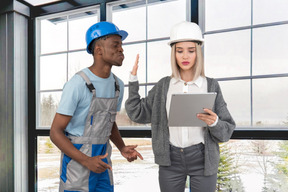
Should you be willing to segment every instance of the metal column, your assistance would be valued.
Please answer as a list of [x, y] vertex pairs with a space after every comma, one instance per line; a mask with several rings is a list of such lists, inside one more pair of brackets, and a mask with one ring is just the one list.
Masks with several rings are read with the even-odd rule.
[[27, 100], [27, 69], [28, 61], [27, 57], [28, 53], [27, 49], [28, 45], [27, 35], [28, 31], [28, 26], [27, 19], [29, 15], [29, 8], [13, 0], [5, 0], [1, 2], [0, 15], [0, 90], [0, 192], [23, 191], [28, 191], [28, 185], [27, 181], [28, 177], [27, 164], [28, 160], [27, 153], [28, 153], [27, 136], [28, 124], [27, 113], [28, 109]]

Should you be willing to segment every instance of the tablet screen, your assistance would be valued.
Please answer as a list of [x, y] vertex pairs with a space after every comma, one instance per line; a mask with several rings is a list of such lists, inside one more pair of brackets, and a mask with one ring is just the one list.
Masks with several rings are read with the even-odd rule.
[[171, 127], [202, 127], [207, 126], [207, 124], [201, 120], [198, 119], [197, 116], [198, 113], [204, 113], [203, 109], [205, 108], [212, 109], [214, 104], [217, 93], [213, 92], [209, 92], [211, 93], [204, 93], [192, 94], [190, 93], [172, 94], [168, 122], [168, 126]]

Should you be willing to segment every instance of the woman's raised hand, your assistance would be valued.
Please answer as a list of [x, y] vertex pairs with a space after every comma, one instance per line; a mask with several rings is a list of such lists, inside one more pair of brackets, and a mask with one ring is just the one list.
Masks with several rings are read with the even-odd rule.
[[136, 76], [137, 74], [139, 59], [139, 54], [137, 54], [136, 58], [135, 63], [131, 72], [132, 75]]

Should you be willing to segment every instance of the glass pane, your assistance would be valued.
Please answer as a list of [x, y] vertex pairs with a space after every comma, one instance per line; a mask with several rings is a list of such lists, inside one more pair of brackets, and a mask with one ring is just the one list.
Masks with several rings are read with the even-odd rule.
[[283, 21], [287, 21], [288, 15], [287, 8], [288, 10], [288, 1], [282, 0], [276, 0], [270, 1], [272, 0], [253, 0], [253, 24], [259, 24], [275, 22]]
[[[217, 186], [225, 191], [245, 191], [249, 192], [263, 191], [264, 187], [268, 191], [277, 191], [281, 192], [288, 191], [288, 185], [287, 164], [286, 158], [288, 151], [287, 152], [288, 141], [270, 140], [231, 140], [228, 142], [220, 145], [220, 153], [221, 157], [219, 166], [225, 167], [225, 172], [219, 170]], [[112, 154], [111, 158], [113, 166], [114, 187], [116, 192], [128, 192], [137, 187], [137, 192], [148, 192], [146, 191], [160, 192], [158, 181], [158, 166], [154, 162], [154, 156], [152, 150], [151, 138], [124, 138], [125, 145], [138, 145], [137, 149], [145, 160], [137, 160], [131, 163], [125, 160], [119, 152], [117, 148], [112, 143]], [[53, 192], [58, 192], [60, 160], [61, 153], [55, 145], [50, 141], [49, 137], [43, 136], [37, 136], [37, 154], [38, 192], [44, 192], [48, 191]], [[185, 192], [190, 190], [186, 187]]]
[[225, 77], [242, 76], [246, 76], [250, 75], [250, 53], [251, 49], [250, 36], [250, 30], [242, 30], [244, 31], [229, 32], [209, 35], [205, 35], [204, 51], [205, 61], [205, 72], [207, 76], [215, 77], [216, 78]]
[[221, 156], [219, 165], [226, 168], [218, 171], [218, 182], [217, 186], [221, 187], [222, 191], [245, 191], [249, 192], [272, 191], [283, 192], [288, 190], [287, 161], [284, 159], [287, 158], [287, 149], [288, 143], [287, 141], [255, 140], [231, 140], [227, 143], [220, 145]]
[[232, 0], [234, 1], [228, 0], [212, 1], [206, 0], [205, 3], [205, 31], [219, 30], [223, 29], [239, 27], [246, 26], [250, 26], [251, 24], [251, 0]]
[[[128, 32], [128, 36], [124, 43], [132, 41], [146, 40], [146, 8], [145, 6], [141, 6], [139, 7], [135, 7], [128, 9], [119, 9], [115, 10], [113, 9], [112, 17], [112, 21], [120, 30], [124, 30]], [[129, 5], [123, 4], [122, 7], [129, 7]]]
[[95, 10], [93, 11], [91, 11], [74, 15], [70, 15], [69, 18], [69, 50], [77, 49], [81, 49], [85, 48], [86, 50], [86, 32], [90, 26], [98, 22], [99, 20], [97, 13], [99, 11]]
[[113, 165], [114, 183], [114, 192], [128, 192], [132, 191], [143, 192], [160, 192], [158, 181], [158, 165], [154, 163], [154, 156], [152, 151], [151, 140], [150, 138], [125, 138], [124, 141], [126, 145], [137, 145], [139, 146], [135, 149], [143, 156], [144, 160], [139, 159], [131, 163], [124, 159], [122, 155], [120, 154], [118, 149], [113, 145], [112, 157], [111, 157]]
[[253, 125], [260, 126], [282, 126], [287, 125], [288, 119], [288, 86], [284, 86], [288, 84], [288, 77], [282, 78], [277, 78], [257, 79], [253, 80]]
[[149, 92], [156, 84], [155, 82], [155, 84], [147, 86], [146, 96], [147, 94], [147, 97]]
[[222, 92], [224, 99], [227, 104], [228, 109], [233, 118], [236, 123], [237, 127], [250, 126], [251, 124], [250, 100], [250, 80], [237, 80], [232, 81], [219, 81], [219, 82]]
[[168, 41], [164, 40], [166, 41], [149, 42], [148, 44], [147, 61], [147, 69], [148, 83], [154, 82], [158, 82], [161, 78], [166, 76], [170, 76], [172, 73], [170, 61], [171, 52], [171, 48], [167, 43]]
[[67, 18], [65, 17], [57, 17], [59, 18], [54, 18], [46, 20], [41, 20], [41, 30], [40, 28], [41, 36], [41, 43], [40, 41], [41, 47], [41, 54], [57, 52], [62, 51], [67, 51]]
[[117, 76], [127, 85], [129, 80], [129, 75], [132, 70], [133, 67], [136, 59], [137, 54], [139, 54], [139, 64], [137, 75], [140, 84], [141, 83], [145, 83], [146, 81], [146, 44], [144, 43], [138, 43], [140, 44], [126, 45], [123, 46], [125, 58], [121, 67], [112, 66], [112, 72]]
[[[125, 103], [128, 98], [128, 87], [125, 87], [124, 90], [124, 94], [122, 103], [120, 113], [119, 111], [116, 117], [116, 122], [118, 126], [134, 126], [132, 127], [139, 126], [146, 126], [143, 124], [138, 124], [132, 121], [131, 121], [126, 112], [125, 107]], [[145, 97], [145, 86], [140, 86], [139, 89], [139, 93], [141, 97]]]
[[50, 129], [50, 127], [54, 118], [54, 117], [60, 101], [62, 92], [46, 92], [44, 93], [40, 93], [40, 112], [39, 116], [40, 120], [39, 125], [41, 127], [47, 127], [47, 129]]
[[53, 144], [48, 136], [38, 136], [37, 139], [37, 171], [38, 183], [37, 181], [38, 187], [38, 192], [58, 192], [59, 190], [59, 181], [60, 175], [59, 177], [60, 163], [61, 151]]
[[40, 90], [57, 89], [62, 89], [64, 85], [64, 84], [67, 80], [66, 75], [67, 77], [67, 54], [56, 54], [58, 55], [44, 56], [40, 57]]
[[288, 57], [287, 53], [288, 47], [288, 40], [287, 36], [288, 32], [288, 25], [280, 25], [278, 26], [259, 28], [253, 30], [253, 74], [256, 75], [284, 73], [288, 73], [288, 63], [287, 65]]
[[91, 66], [93, 63], [93, 56], [85, 51], [80, 51], [78, 52], [72, 52], [68, 54], [68, 79], [69, 79], [76, 74], [74, 73], [76, 73], [84, 68]]
[[[169, 2], [162, 1], [164, 2], [149, 5], [147, 10], [148, 14], [148, 39], [158, 38], [165, 37], [169, 37], [170, 35], [170, 30], [173, 25], [179, 22], [186, 20], [187, 11], [186, 4], [186, 0], [179, 0], [175, 1], [167, 1]], [[173, 14], [171, 14], [172, 9], [173, 10]]]

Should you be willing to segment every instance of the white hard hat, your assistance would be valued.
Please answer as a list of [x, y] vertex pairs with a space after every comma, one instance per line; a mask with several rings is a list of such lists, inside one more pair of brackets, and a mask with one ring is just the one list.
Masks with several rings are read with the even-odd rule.
[[191, 22], [183, 21], [173, 26], [170, 33], [170, 41], [167, 43], [171, 46], [173, 43], [187, 41], [196, 41], [201, 43], [202, 46], [204, 42], [204, 41], [200, 27], [195, 23]]

